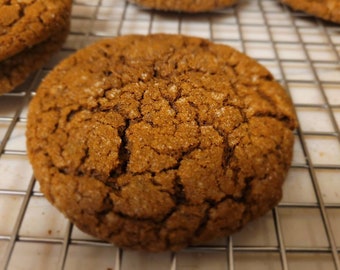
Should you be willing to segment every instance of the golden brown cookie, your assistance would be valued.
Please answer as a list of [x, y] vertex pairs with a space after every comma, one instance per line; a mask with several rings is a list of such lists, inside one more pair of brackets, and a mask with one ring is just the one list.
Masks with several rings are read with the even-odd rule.
[[64, 29], [69, 22], [72, 0], [0, 0], [0, 62], [47, 39], [52, 35]]
[[282, 3], [286, 4], [295, 10], [303, 11], [310, 14], [323, 19], [337, 23], [340, 23], [340, 1], [338, 0], [281, 0]]
[[205, 12], [226, 7], [231, 6], [237, 2], [237, 0], [129, 0], [130, 2], [146, 7], [160, 10], [171, 11], [181, 11], [190, 13]]
[[218, 45], [203, 39], [178, 35], [157, 34], [146, 36], [132, 35], [103, 40], [77, 52], [59, 64], [43, 81], [29, 107], [27, 130], [27, 141], [28, 155], [45, 197], [82, 230], [97, 237], [114, 243], [119, 246], [150, 251], [177, 250], [188, 245], [200, 243], [218, 237], [228, 235], [240, 229], [248, 222], [264, 214], [275, 206], [281, 198], [281, 187], [291, 162], [293, 141], [293, 130], [297, 124], [290, 99], [285, 91], [265, 68], [245, 55], [225, 45]]
[[12, 91], [14, 88], [22, 83], [28, 78], [30, 74], [42, 67], [51, 57], [55, 53], [60, 50], [69, 32], [67, 28], [43, 42], [23, 51], [20, 53], [0, 62], [0, 95], [4, 93]]

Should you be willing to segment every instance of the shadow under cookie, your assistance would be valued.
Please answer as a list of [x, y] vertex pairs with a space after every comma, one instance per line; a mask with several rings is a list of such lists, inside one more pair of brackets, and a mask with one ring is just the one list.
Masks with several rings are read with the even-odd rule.
[[129, 0], [130, 2], [141, 6], [158, 10], [167, 11], [174, 11], [190, 13], [196, 13], [212, 11], [218, 9], [220, 9], [234, 5], [239, 0], [180, 0]]

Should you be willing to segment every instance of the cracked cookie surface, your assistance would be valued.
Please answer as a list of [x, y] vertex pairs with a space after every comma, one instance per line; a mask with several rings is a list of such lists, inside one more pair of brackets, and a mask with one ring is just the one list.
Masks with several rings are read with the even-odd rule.
[[321, 18], [325, 20], [330, 21], [337, 23], [340, 23], [340, 1], [338, 0], [281, 0], [282, 3], [286, 4], [292, 8], [296, 10], [305, 12], [314, 16]]
[[69, 24], [69, 19], [71, 10], [72, 0], [0, 0], [0, 61], [7, 59], [37, 44], [46, 40], [63, 29]]
[[27, 139], [28, 155], [45, 197], [82, 230], [95, 236], [123, 247], [153, 251], [174, 250], [230, 234], [242, 228], [247, 222], [264, 214], [276, 205], [281, 197], [281, 187], [291, 162], [293, 139], [292, 131], [297, 125], [291, 102], [284, 90], [266, 69], [250, 58], [227, 46], [215, 44], [203, 39], [178, 35], [157, 34], [146, 36], [133, 35], [103, 40], [77, 52], [57, 66], [40, 85], [36, 95], [30, 103], [27, 127]]
[[219, 9], [233, 5], [238, 1], [236, 0], [129, 0], [130, 2], [146, 7], [160, 10], [171, 11], [181, 11], [190, 13], [205, 12], [214, 10]]

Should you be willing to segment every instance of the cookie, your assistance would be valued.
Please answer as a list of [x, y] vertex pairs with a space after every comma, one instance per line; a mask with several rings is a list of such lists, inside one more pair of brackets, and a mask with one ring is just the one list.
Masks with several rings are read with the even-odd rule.
[[293, 141], [293, 130], [297, 124], [291, 101], [285, 91], [265, 68], [252, 59], [228, 46], [215, 44], [204, 39], [179, 35], [156, 34], [147, 36], [129, 35], [100, 41], [80, 50], [60, 63], [42, 82], [30, 104], [26, 134], [28, 155], [36, 177], [46, 198], [83, 231], [122, 247], [152, 251], [176, 250], [233, 233], [239, 230], [250, 221], [264, 214], [275, 206], [281, 198], [281, 187], [291, 162]]
[[20, 53], [0, 62], [0, 95], [12, 91], [16, 87], [24, 82], [28, 78], [30, 74], [39, 69], [51, 58], [53, 54], [60, 50], [68, 34], [68, 27], [56, 35], [43, 42], [23, 51]]
[[0, 62], [19, 53], [47, 39], [52, 35], [59, 32], [68, 24], [70, 15], [72, 0], [67, 0], [0, 0]]
[[168, 11], [181, 11], [191, 13], [205, 12], [230, 6], [236, 3], [238, 0], [129, 0], [130, 2], [149, 8]]
[[302, 11], [325, 20], [330, 21], [337, 23], [340, 23], [340, 1], [338, 0], [281, 0], [282, 3], [286, 4], [295, 10]]

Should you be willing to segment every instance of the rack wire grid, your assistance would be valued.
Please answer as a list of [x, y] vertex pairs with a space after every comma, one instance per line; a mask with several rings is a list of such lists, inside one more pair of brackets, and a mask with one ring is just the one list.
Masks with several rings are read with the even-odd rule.
[[[0, 98], [0, 269], [92, 269], [121, 270], [134, 269], [181, 270], [206, 269], [217, 270], [272, 269], [327, 270], [340, 269], [340, 75], [340, 25], [329, 23], [300, 12], [296, 12], [274, 0], [241, 0], [236, 6], [215, 12], [196, 15], [159, 12], [140, 8], [123, 0], [74, 0], [71, 32], [63, 48], [45, 67], [34, 74], [21, 86]], [[40, 191], [27, 158], [25, 143], [25, 129], [28, 104], [41, 80], [59, 61], [83, 47], [101, 38], [134, 33], [145, 34], [157, 32], [178, 33], [203, 37], [217, 42], [230, 45], [254, 58], [267, 67], [291, 95], [298, 117], [300, 126], [295, 132], [295, 141], [293, 162], [284, 186], [283, 198], [280, 204], [265, 216], [251, 223], [238, 233], [200, 246], [190, 247], [176, 253], [167, 252], [158, 254], [124, 250], [82, 233], [47, 202]]]

